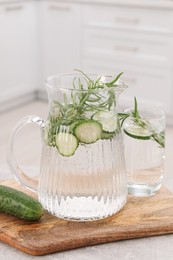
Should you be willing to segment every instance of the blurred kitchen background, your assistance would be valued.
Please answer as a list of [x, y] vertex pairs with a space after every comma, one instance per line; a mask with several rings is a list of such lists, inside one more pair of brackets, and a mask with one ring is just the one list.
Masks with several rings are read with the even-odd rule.
[[[10, 132], [18, 120], [25, 115], [34, 114], [46, 118], [48, 109], [44, 80], [49, 76], [57, 73], [72, 72], [74, 68], [79, 68], [88, 73], [92, 72], [116, 75], [123, 71], [123, 79], [129, 87], [121, 97], [120, 101], [121, 107], [128, 107], [133, 101], [133, 96], [137, 97], [139, 103], [162, 107], [165, 111], [167, 116], [166, 147], [166, 172], [173, 171], [172, 151], [173, 147], [173, 31], [173, 1], [169, 0], [77, 0], [70, 1], [48, 0], [12, 0], [0, 0], [0, 178], [10, 177], [6, 162], [7, 144]], [[23, 164], [34, 168], [39, 165], [41, 145], [39, 130], [31, 126], [22, 131], [18, 139], [18, 145], [16, 151], [18, 159]]]

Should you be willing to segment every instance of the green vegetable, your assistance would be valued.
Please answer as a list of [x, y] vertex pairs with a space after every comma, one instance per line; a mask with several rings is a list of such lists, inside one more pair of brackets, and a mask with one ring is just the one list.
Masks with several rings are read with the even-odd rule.
[[97, 121], [101, 123], [103, 130], [104, 131], [110, 133], [114, 132], [116, 131], [118, 127], [117, 120], [117, 116], [113, 113], [109, 111], [99, 111], [101, 112], [96, 112], [93, 116], [92, 118]]
[[90, 119], [91, 120], [83, 120], [79, 121], [77, 125], [76, 125], [74, 129], [74, 133], [78, 140], [82, 143], [89, 144], [94, 143], [99, 139], [101, 139], [102, 132], [102, 128], [100, 123], [94, 120]]
[[74, 91], [71, 91], [71, 95], [67, 96], [65, 92], [61, 103], [56, 100], [53, 101], [52, 104], [51, 112], [49, 116], [49, 124], [47, 128], [47, 133], [45, 133], [45, 141], [49, 146], [54, 146], [54, 140], [57, 130], [62, 125], [72, 125], [77, 121], [83, 119], [87, 119], [88, 115], [92, 115], [99, 111], [109, 111], [116, 106], [116, 87], [119, 86], [115, 84], [122, 74], [121, 73], [114, 79], [110, 82], [104, 83], [100, 77], [94, 81], [88, 77], [85, 73], [79, 70], [75, 70], [81, 73], [84, 77], [86, 82], [86, 88], [82, 85], [80, 77], [76, 76], [73, 80], [73, 87]]
[[[149, 140], [150, 139], [156, 142], [160, 145], [161, 149], [165, 147], [165, 141], [164, 134], [163, 132], [159, 133], [154, 129], [152, 127], [148, 121], [140, 116], [139, 114], [137, 100], [135, 96], [134, 99], [134, 109], [127, 113], [118, 113], [119, 118], [121, 126], [123, 126], [124, 123], [127, 118], [132, 118], [133, 122], [133, 127], [130, 129], [125, 128], [124, 131], [125, 133], [134, 138], [141, 139]], [[138, 128], [138, 132], [137, 130]]]
[[142, 128], [141, 126], [131, 125], [133, 126], [128, 126], [128, 127], [124, 129], [124, 132], [131, 137], [136, 138], [134, 139], [149, 140], [152, 136], [152, 132], [148, 129]]
[[101, 139], [106, 139], [104, 140], [111, 139], [114, 137], [115, 133], [111, 133], [105, 132], [103, 130], [101, 137]]
[[57, 134], [55, 138], [56, 146], [60, 154], [64, 156], [72, 156], [75, 152], [78, 146], [78, 141], [76, 137], [71, 133], [61, 132], [57, 133]]
[[[88, 144], [96, 142], [99, 138], [108, 139], [112, 138], [112, 134], [108, 136], [108, 135], [102, 133], [103, 131], [115, 134], [117, 127], [117, 117], [112, 114], [116, 105], [116, 88], [120, 88], [117, 82], [122, 74], [117, 75], [111, 82], [105, 82], [105, 78], [99, 77], [95, 80], [93, 80], [83, 72], [79, 70], [75, 70], [82, 75], [83, 80], [81, 80], [81, 76], [76, 75], [72, 82], [72, 86], [69, 86], [73, 91], [68, 92], [63, 94], [63, 98], [62, 102], [55, 100], [52, 101], [51, 106], [51, 113], [50, 111], [48, 122], [44, 130], [43, 137], [46, 144], [53, 147], [56, 147], [61, 155], [66, 156], [70, 156], [74, 154], [80, 142]], [[93, 120], [93, 115], [97, 113], [106, 113], [107, 117], [109, 117], [101, 121], [97, 119]], [[69, 145], [67, 142], [69, 139]]]
[[29, 220], [32, 221], [40, 219], [43, 214], [44, 211], [41, 205], [38, 201], [34, 199], [30, 196], [22, 192], [12, 188], [6, 186], [0, 185], [0, 212], [2, 212], [10, 214], [18, 217], [25, 220]]

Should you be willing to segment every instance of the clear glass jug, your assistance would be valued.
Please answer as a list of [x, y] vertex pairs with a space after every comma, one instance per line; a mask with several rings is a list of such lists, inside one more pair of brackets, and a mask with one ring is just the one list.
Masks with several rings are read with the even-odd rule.
[[[47, 79], [46, 83], [49, 101], [49, 112], [47, 121], [45, 122], [37, 116], [27, 116], [20, 121], [15, 128], [10, 138], [8, 156], [8, 163], [11, 170], [17, 180], [23, 185], [37, 192], [39, 200], [46, 210], [60, 218], [74, 220], [92, 220], [104, 218], [112, 215], [119, 211], [126, 203], [127, 195], [127, 180], [124, 156], [122, 135], [117, 112], [117, 104], [118, 96], [126, 87], [118, 78], [114, 79], [108, 76], [78, 74], [72, 74], [56, 75]], [[14, 152], [14, 141], [16, 134], [22, 127], [29, 123], [35, 124], [40, 127], [42, 138], [42, 156], [40, 166], [40, 172], [38, 180], [30, 178], [29, 176], [22, 172], [16, 161]]]

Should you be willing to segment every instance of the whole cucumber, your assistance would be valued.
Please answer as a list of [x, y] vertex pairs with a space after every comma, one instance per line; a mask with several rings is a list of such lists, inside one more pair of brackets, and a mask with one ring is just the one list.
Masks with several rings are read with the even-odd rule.
[[38, 220], [42, 216], [44, 211], [41, 205], [37, 200], [26, 194], [22, 192], [7, 186], [0, 185], [0, 212], [2, 212], [10, 214], [18, 217], [25, 220], [31, 220], [29, 221]]

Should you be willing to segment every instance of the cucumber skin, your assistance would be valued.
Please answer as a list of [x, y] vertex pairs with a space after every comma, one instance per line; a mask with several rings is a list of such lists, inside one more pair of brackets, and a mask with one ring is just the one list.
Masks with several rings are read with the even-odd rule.
[[[107, 111], [108, 112], [104, 111], [100, 112], [102, 111], [98, 112], [96, 112], [92, 117], [92, 119], [98, 122], [102, 125], [103, 132], [107, 133], [114, 134], [117, 130], [118, 125], [116, 124], [117, 127], [111, 131], [108, 131], [110, 130], [106, 128], [105, 130], [105, 120], [110, 119], [111, 117], [113, 118], [117, 116], [114, 114], [112, 114], [110, 118], [106, 118], [101, 120], [102, 119], [97, 118], [97, 115], [100, 114], [104, 113], [109, 115], [111, 114]], [[104, 139], [111, 139], [109, 138], [101, 138]]]
[[[76, 148], [75, 149], [72, 153], [68, 154], [66, 154], [62, 153], [62, 151], [60, 147], [58, 146], [56, 141], [55, 140], [56, 145], [55, 145], [58, 150], [58, 151], [62, 156], [69, 157], [74, 155], [79, 145], [79, 142], [75, 135], [69, 132], [68, 134], [67, 132], [67, 134], [71, 135], [73, 135], [76, 139], [77, 144], [76, 142]], [[62, 133], [63, 134], [63, 132], [59, 132], [58, 134]], [[66, 134], [66, 133], [64, 131], [64, 134]]]
[[[81, 121], [80, 119], [76, 125], [75, 125], [73, 129], [73, 133], [79, 141], [80, 143], [84, 143], [80, 141], [82, 140], [79, 140], [78, 136], [76, 135], [76, 131], [79, 126], [85, 123], [89, 124], [92, 123], [96, 123], [99, 127], [100, 125], [101, 131], [102, 131], [101, 133], [102, 135], [102, 132], [103, 132], [101, 123], [93, 119], [81, 119]], [[100, 134], [100, 137], [96, 140], [92, 142], [85, 142], [85, 144], [92, 144], [96, 142], [97, 140], [101, 139], [101, 135]]]
[[137, 136], [136, 134], [136, 136], [132, 134], [127, 131], [125, 130], [127, 129], [124, 129], [124, 133], [130, 137], [135, 139], [142, 140], [150, 140], [152, 136]]
[[111, 132], [111, 133], [103, 131], [101, 137], [101, 139], [105, 140], [112, 139], [114, 138], [115, 134], [115, 132]]
[[20, 218], [26, 220], [32, 221], [40, 219], [43, 214], [44, 210], [39, 202], [30, 196], [22, 192], [7, 186], [0, 185], [0, 212], [2, 212], [10, 214]]

